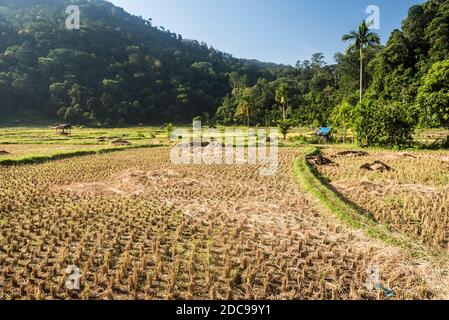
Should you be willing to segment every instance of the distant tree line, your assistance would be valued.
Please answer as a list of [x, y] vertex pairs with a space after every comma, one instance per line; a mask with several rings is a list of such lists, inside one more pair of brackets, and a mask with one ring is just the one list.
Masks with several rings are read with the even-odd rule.
[[[335, 64], [326, 64], [322, 53], [316, 53], [309, 60], [299, 61], [294, 67], [235, 58], [197, 41], [184, 39], [180, 35], [152, 25], [152, 21], [133, 16], [103, 0], [30, 0], [10, 1], [0, 0], [0, 114], [11, 114], [30, 110], [51, 118], [56, 118], [75, 124], [98, 126], [113, 126], [138, 124], [187, 123], [196, 117], [211, 125], [216, 123], [228, 125], [275, 125], [287, 123], [308, 126], [335, 126], [346, 129], [352, 128], [361, 144], [372, 145], [406, 145], [411, 142], [413, 130], [418, 127], [449, 127], [449, 0], [433, 0], [412, 7], [400, 30], [394, 30], [385, 47], [380, 45], [378, 38], [365, 21], [355, 30], [342, 37], [349, 45], [348, 52], [335, 54]], [[65, 25], [65, 8], [73, 2], [80, 6], [81, 14], [81, 30], [66, 30]]]
[[[245, 73], [249, 79], [274, 77], [270, 70], [275, 65], [237, 59], [196, 41], [183, 39], [180, 35], [152, 26], [152, 21], [133, 16], [107, 2], [99, 0], [90, 1], [44, 0], [0, 1], [0, 112], [4, 114], [32, 110], [49, 117], [56, 117], [69, 122], [90, 125], [112, 126], [139, 123], [190, 122], [193, 116], [209, 114], [212, 118], [225, 95], [230, 91], [228, 74], [232, 72]], [[65, 26], [65, 8], [72, 3], [79, 5], [81, 13], [81, 30], [67, 30]]]
[[217, 119], [226, 124], [245, 123], [245, 115], [249, 115], [251, 124], [270, 124], [278, 122], [285, 107], [278, 97], [283, 97], [286, 105], [288, 117], [297, 124], [321, 126], [330, 125], [353, 129], [360, 144], [365, 145], [394, 146], [406, 146], [411, 144], [414, 130], [418, 128], [449, 128], [449, 0], [433, 0], [412, 7], [400, 30], [394, 30], [385, 47], [380, 45], [380, 40], [365, 20], [357, 29], [342, 37], [343, 41], [350, 42], [347, 52], [335, 54], [335, 65], [325, 65], [322, 54], [317, 53], [309, 60], [298, 62], [295, 69], [276, 69], [276, 79], [270, 81], [261, 77], [254, 83], [249, 82], [243, 74], [231, 74], [230, 81], [231, 92], [227, 95], [217, 112]]

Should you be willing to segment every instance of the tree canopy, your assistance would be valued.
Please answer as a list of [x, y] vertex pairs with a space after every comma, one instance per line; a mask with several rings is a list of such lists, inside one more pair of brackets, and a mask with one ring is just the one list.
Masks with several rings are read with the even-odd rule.
[[[48, 117], [59, 117], [71, 122], [92, 125], [109, 125], [145, 123], [188, 122], [196, 115], [209, 114], [213, 116], [231, 89], [230, 74], [245, 76], [247, 83], [253, 84], [260, 78], [272, 79], [276, 77], [273, 70], [285, 67], [235, 58], [197, 41], [186, 39], [161, 27], [154, 27], [150, 21], [132, 15], [106, 1], [36, 0], [6, 1], [0, 0], [0, 92], [2, 99], [0, 113], [13, 113], [23, 110], [32, 110]], [[65, 25], [65, 8], [72, 4], [79, 5], [81, 14], [81, 30], [66, 30]]]
[[[77, 124], [108, 126], [143, 123], [186, 123], [197, 117], [222, 124], [279, 125], [280, 121], [291, 124], [313, 126], [335, 125], [353, 128], [360, 143], [367, 144], [388, 145], [408, 143], [415, 127], [449, 127], [449, 0], [430, 0], [423, 4], [411, 7], [401, 29], [393, 31], [385, 46], [379, 45], [379, 38], [365, 21], [341, 39], [352, 42], [348, 51], [334, 55], [334, 64], [327, 64], [321, 52], [292, 66], [280, 65], [236, 58], [197, 41], [187, 39], [162, 27], [154, 27], [151, 21], [134, 16], [104, 0], [22, 0], [10, 1], [0, 0], [0, 114], [13, 114], [22, 110], [31, 110], [39, 114]], [[66, 30], [65, 25], [65, 8], [72, 3], [79, 5], [82, 13], [81, 30]]]

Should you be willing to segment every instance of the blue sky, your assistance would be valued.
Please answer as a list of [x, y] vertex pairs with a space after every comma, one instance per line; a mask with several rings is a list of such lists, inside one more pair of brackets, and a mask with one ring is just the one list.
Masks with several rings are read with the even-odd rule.
[[341, 36], [356, 27], [368, 15], [364, 12], [369, 5], [377, 5], [380, 10], [380, 27], [379, 33], [384, 44], [393, 29], [400, 28], [402, 20], [407, 16], [408, 9], [413, 5], [425, 2], [421, 0], [112, 0], [111, 2], [133, 14], [152, 19], [155, 26], [162, 26], [187, 38], [205, 42], [217, 49], [241, 58], [257, 59], [263, 61], [290, 64], [294, 65], [297, 60], [308, 59], [313, 53], [324, 52], [327, 62], [332, 62], [336, 52], [345, 50], [346, 45], [341, 42]]

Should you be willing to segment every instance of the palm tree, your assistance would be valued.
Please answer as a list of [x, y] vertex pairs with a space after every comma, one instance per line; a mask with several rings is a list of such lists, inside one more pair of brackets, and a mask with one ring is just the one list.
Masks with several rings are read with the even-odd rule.
[[287, 94], [288, 86], [285, 82], [282, 82], [278, 87], [275, 92], [275, 98], [276, 102], [280, 103], [281, 107], [282, 105], [283, 116], [283, 120], [285, 123], [286, 119], [286, 98]]
[[353, 43], [347, 48], [347, 53], [357, 51], [359, 52], [360, 68], [360, 102], [362, 101], [363, 93], [363, 52], [364, 48], [380, 45], [380, 38], [378, 34], [370, 30], [371, 24], [364, 20], [358, 28], [358, 31], [353, 30], [350, 33], [343, 36], [342, 39], [345, 42], [351, 41]]

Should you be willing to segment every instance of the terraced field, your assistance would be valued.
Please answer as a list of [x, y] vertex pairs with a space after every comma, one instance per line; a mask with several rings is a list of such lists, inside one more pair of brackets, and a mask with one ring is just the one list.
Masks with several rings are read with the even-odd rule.
[[[303, 156], [304, 150], [300, 148], [281, 148], [279, 172], [274, 176], [260, 177], [256, 166], [176, 166], [171, 163], [168, 148], [130, 150], [118, 153], [82, 157], [35, 165], [0, 168], [0, 299], [193, 299], [389, 299], [435, 298], [447, 296], [446, 279], [435, 272], [438, 261], [413, 257], [402, 250], [373, 239], [339, 222], [316, 201], [300, 189], [292, 172], [292, 163], [295, 157]], [[71, 265], [78, 266], [81, 274], [81, 290], [71, 290], [66, 287], [67, 269]], [[368, 285], [372, 269], [378, 270], [382, 286], [392, 291], [374, 290]]]
[[27, 156], [36, 155], [47, 155], [57, 153], [69, 152], [73, 151], [82, 150], [98, 150], [103, 148], [97, 145], [61, 145], [53, 144], [55, 145], [33, 144], [12, 144], [10, 145], [0, 145], [0, 160], [7, 159], [19, 159]]
[[[329, 148], [324, 150], [324, 156], [332, 160], [333, 164], [318, 167], [323, 176], [330, 181], [331, 185], [348, 198], [373, 215], [374, 219], [389, 226], [393, 230], [399, 231], [431, 247], [449, 251], [449, 154], [445, 152], [392, 152], [376, 150], [370, 150], [366, 155], [341, 155], [342, 149]], [[391, 168], [387, 170], [367, 170], [360, 168], [365, 164], [373, 163], [378, 160]]]
[[47, 128], [0, 128], [0, 166], [5, 165], [14, 165], [48, 161], [51, 160], [98, 152], [103, 153], [129, 148], [136, 148], [148, 146], [161, 145], [169, 144], [166, 133], [155, 128], [136, 128], [114, 129], [103, 129], [75, 128], [69, 136], [57, 134], [54, 130]]

